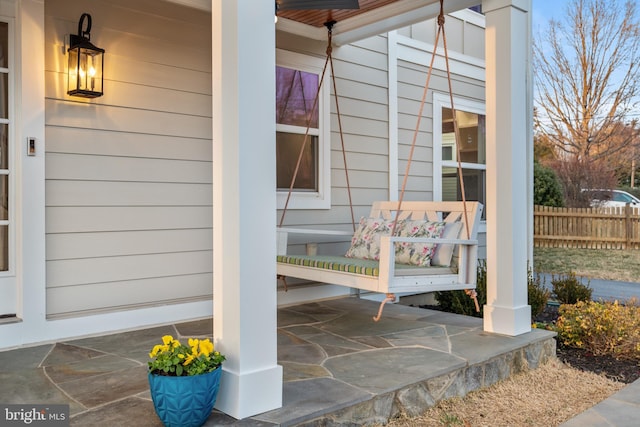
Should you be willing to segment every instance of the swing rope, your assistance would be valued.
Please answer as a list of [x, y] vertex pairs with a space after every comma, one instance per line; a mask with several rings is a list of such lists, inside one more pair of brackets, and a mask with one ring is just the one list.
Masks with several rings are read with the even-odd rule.
[[[439, 41], [442, 36], [448, 86], [454, 129], [454, 142], [456, 146], [458, 178], [463, 206], [464, 223], [468, 240], [471, 233], [469, 224], [465, 190], [462, 168], [459, 129], [453, 96], [451, 75], [445, 30], [444, 0], [440, 0], [440, 10], [437, 20], [438, 27], [431, 59], [421, 100], [416, 125], [413, 136], [398, 202], [396, 213], [391, 230], [391, 235], [395, 236], [399, 212], [402, 208], [406, 187], [414, 153], [432, 74]], [[348, 195], [351, 213], [352, 225], [355, 233], [355, 222], [346, 156], [342, 126], [332, 54], [332, 28], [336, 21], [324, 23], [328, 30], [328, 45], [326, 51], [326, 58], [313, 106], [308, 115], [307, 122], [307, 127], [302, 145], [287, 196], [280, 221], [279, 226], [282, 227], [290, 199], [299, 170], [308, 139], [311, 122], [311, 115], [316, 108], [327, 67], [330, 66], [334, 90], [334, 96], [336, 104], [336, 111], [342, 150]], [[464, 292], [474, 300], [476, 311], [480, 311], [477, 295], [474, 289], [468, 289]], [[395, 294], [387, 294], [385, 299], [381, 304], [378, 314], [373, 320], [379, 320], [384, 303], [395, 300]]]
[[[338, 99], [338, 93], [334, 69], [332, 53], [332, 29], [337, 21], [330, 21], [325, 24], [328, 31], [328, 44], [326, 50], [326, 58], [313, 105], [307, 116], [307, 125], [304, 137], [292, 178], [283, 210], [278, 227], [282, 227], [300, 167], [309, 136], [311, 124], [311, 116], [317, 107], [320, 93], [328, 65], [331, 69], [331, 75], [334, 88], [334, 95], [341, 145], [349, 204], [353, 231], [355, 232], [355, 220], [347, 162], [343, 131]], [[330, 191], [329, 188], [324, 191]]]
[[[465, 190], [461, 160], [461, 154], [459, 130], [453, 96], [451, 72], [450, 71], [448, 50], [447, 46], [445, 28], [444, 0], [440, 0], [440, 11], [437, 20], [438, 27], [431, 59], [423, 92], [419, 109], [417, 121], [413, 136], [401, 189], [398, 201], [397, 209], [390, 235], [395, 236], [398, 214], [401, 210], [411, 165], [419, 132], [421, 121], [432, 74], [440, 36], [442, 36], [447, 79], [454, 127], [454, 142], [456, 146], [458, 168], [458, 178], [460, 187], [463, 206], [464, 222], [466, 231], [467, 239], [470, 239], [470, 233]], [[476, 311], [480, 311], [476, 290], [468, 289], [464, 292], [474, 300]], [[388, 300], [392, 295], [387, 295]]]

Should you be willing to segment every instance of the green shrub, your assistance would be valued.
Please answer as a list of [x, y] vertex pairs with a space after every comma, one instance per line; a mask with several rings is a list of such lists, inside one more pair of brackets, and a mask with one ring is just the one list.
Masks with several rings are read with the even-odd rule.
[[559, 311], [560, 316], [556, 324], [556, 329], [560, 342], [565, 345], [584, 349], [596, 355], [609, 355], [619, 359], [625, 359], [640, 360], [640, 308], [635, 300], [631, 300], [624, 305], [614, 302], [606, 302], [580, 301], [572, 305], [561, 305]]
[[540, 276], [536, 274], [535, 277], [531, 269], [529, 267], [527, 280], [528, 282], [528, 303], [531, 307], [531, 313], [532, 319], [542, 313], [546, 307], [551, 294], [551, 293], [544, 285], [541, 281]]
[[592, 290], [589, 286], [589, 281], [586, 286], [582, 282], [582, 280], [577, 278], [574, 272], [570, 271], [567, 275], [561, 275], [557, 277], [553, 276], [551, 282], [554, 296], [561, 304], [574, 304], [580, 301], [591, 301]]
[[[474, 301], [463, 291], [441, 291], [435, 292], [435, 298], [440, 307], [443, 311], [472, 316], [477, 317], [483, 317], [483, 308], [486, 303], [487, 275], [486, 264], [486, 260], [479, 260], [477, 271], [477, 283], [476, 288], [478, 303], [480, 307], [480, 312], [476, 311]], [[532, 318], [543, 312], [546, 306], [550, 296], [550, 291], [545, 288], [538, 275], [534, 276], [532, 271], [529, 267], [527, 276], [528, 286], [528, 300], [531, 307]]]
[[534, 204], [539, 205], [557, 207], [564, 207], [564, 199], [562, 186], [555, 172], [551, 169], [540, 164], [536, 161], [534, 164]]
[[483, 307], [486, 303], [486, 262], [478, 259], [477, 278], [476, 290], [478, 303], [481, 311], [477, 313], [473, 299], [462, 290], [446, 291], [439, 291], [435, 292], [435, 298], [439, 305], [443, 311], [478, 317], [483, 317]]

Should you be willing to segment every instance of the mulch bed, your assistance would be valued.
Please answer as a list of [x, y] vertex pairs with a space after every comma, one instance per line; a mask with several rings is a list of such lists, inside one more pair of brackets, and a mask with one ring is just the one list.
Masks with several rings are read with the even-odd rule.
[[[564, 346], [557, 340], [557, 349], [556, 354], [559, 360], [568, 365], [579, 370], [603, 375], [612, 380], [627, 384], [631, 383], [640, 378], [640, 365], [638, 361], [626, 360], [618, 360], [611, 356], [596, 356], [586, 350], [572, 347]], [[558, 319], [558, 307], [553, 305], [547, 305], [546, 309], [538, 316], [534, 320], [537, 322], [542, 322], [551, 323]], [[441, 310], [441, 307], [432, 305], [422, 305], [419, 307], [435, 310]]]
[[[595, 356], [590, 352], [583, 349], [566, 346], [557, 341], [557, 357], [564, 363], [572, 367], [580, 370], [604, 375], [613, 380], [627, 384], [633, 382], [640, 377], [640, 365], [638, 361], [628, 360], [619, 360], [611, 356], [605, 355]], [[538, 322], [554, 322], [558, 317], [558, 306], [547, 305], [546, 309], [538, 316], [534, 320]]]
[[580, 370], [602, 374], [613, 380], [627, 384], [631, 383], [640, 377], [640, 367], [636, 361], [619, 360], [609, 356], [596, 356], [582, 349], [563, 346], [558, 346], [557, 351], [557, 357], [564, 363]]

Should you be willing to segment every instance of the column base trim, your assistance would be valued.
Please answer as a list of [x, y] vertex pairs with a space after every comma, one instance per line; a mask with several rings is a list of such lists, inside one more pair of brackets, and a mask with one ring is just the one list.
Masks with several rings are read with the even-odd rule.
[[505, 307], [486, 305], [484, 307], [484, 331], [511, 336], [517, 336], [531, 331], [531, 306], [527, 305], [518, 307]]
[[257, 371], [242, 373], [233, 372], [223, 369], [219, 391], [216, 401], [215, 408], [237, 419], [242, 419], [282, 407], [283, 373], [282, 365], [275, 366]]

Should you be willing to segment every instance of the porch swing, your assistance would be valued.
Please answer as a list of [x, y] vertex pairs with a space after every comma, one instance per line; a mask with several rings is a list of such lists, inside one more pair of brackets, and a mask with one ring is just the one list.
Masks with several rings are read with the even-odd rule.
[[[385, 303], [396, 300], [396, 293], [424, 293], [437, 291], [464, 290], [474, 300], [477, 312], [479, 308], [475, 292], [477, 269], [477, 233], [483, 206], [480, 202], [466, 200], [461, 162], [458, 126], [454, 104], [444, 24], [443, 0], [440, 0], [440, 12], [437, 20], [438, 29], [405, 172], [401, 190], [397, 201], [374, 201], [369, 216], [360, 220], [357, 229], [354, 215], [332, 54], [332, 28], [335, 22], [327, 22], [328, 42], [325, 63], [311, 112], [315, 110], [328, 65], [330, 65], [334, 88], [334, 94], [353, 232], [288, 228], [283, 226], [285, 217], [309, 135], [310, 119], [307, 120], [307, 129], [300, 151], [278, 227], [277, 274], [287, 290], [286, 278], [291, 277], [316, 282], [346, 286], [354, 289], [387, 294], [373, 320], [379, 321]], [[421, 120], [440, 36], [442, 36], [458, 163], [457, 173], [462, 201], [404, 201], [404, 196]], [[326, 242], [352, 235], [351, 245], [347, 253], [339, 256], [316, 254], [314, 242]], [[286, 254], [291, 235], [302, 235], [309, 239], [306, 255]]]

